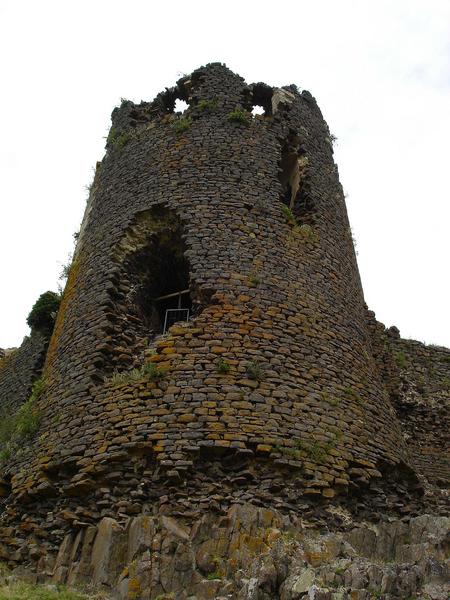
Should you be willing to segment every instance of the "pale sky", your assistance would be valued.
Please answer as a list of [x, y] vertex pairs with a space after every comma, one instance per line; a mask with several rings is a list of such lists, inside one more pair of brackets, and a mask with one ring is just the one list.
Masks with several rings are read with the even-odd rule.
[[0, 0], [0, 113], [2, 117], [0, 153], [0, 347], [17, 346], [28, 332], [26, 317], [39, 294], [49, 289], [56, 290], [61, 267], [72, 247], [72, 234], [79, 229], [94, 165], [102, 157], [112, 109], [124, 97], [136, 102], [150, 99], [181, 76], [208, 62], [221, 61], [250, 82], [264, 81], [274, 87], [294, 83], [314, 94], [333, 134], [338, 138], [335, 154], [357, 245], [360, 270], [367, 303], [385, 325], [397, 325], [403, 336], [450, 347], [449, 302], [449, 265], [450, 21], [449, 0], [284, 0], [273, 2], [245, 0], [172, 2], [99, 0]]

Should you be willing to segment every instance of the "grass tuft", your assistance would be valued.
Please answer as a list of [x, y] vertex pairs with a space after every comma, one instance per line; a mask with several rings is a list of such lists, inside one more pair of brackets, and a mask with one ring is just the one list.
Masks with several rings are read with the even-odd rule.
[[0, 600], [100, 600], [103, 598], [106, 600], [106, 596], [98, 594], [89, 595], [72, 589], [72, 590], [60, 585], [31, 584], [22, 582], [14, 582], [0, 587]]
[[247, 364], [246, 369], [247, 376], [251, 379], [257, 380], [258, 381], [262, 381], [265, 377], [265, 375], [262, 367], [259, 363], [255, 361], [252, 361]]
[[233, 111], [229, 113], [227, 118], [231, 122], [233, 122], [248, 125], [251, 121], [251, 117], [250, 113], [241, 109], [242, 108], [237, 108], [233, 110]]
[[188, 117], [181, 117], [174, 120], [171, 125], [175, 132], [179, 134], [187, 130], [192, 124], [192, 118]]
[[229, 372], [231, 367], [229, 363], [225, 360], [221, 358], [219, 358], [216, 362], [217, 369], [219, 373], [226, 374]]
[[129, 371], [119, 373], [117, 372], [113, 373], [109, 381], [114, 385], [120, 385], [126, 383], [131, 383], [144, 380], [157, 381], [162, 379], [166, 376], [167, 372], [165, 369], [160, 368], [154, 363], [147, 363], [139, 368], [136, 368]]

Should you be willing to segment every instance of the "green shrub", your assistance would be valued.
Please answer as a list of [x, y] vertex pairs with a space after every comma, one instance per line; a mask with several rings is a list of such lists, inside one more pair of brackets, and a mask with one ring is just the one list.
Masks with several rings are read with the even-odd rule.
[[261, 283], [261, 280], [257, 273], [253, 272], [249, 274], [248, 278], [249, 284], [252, 286], [250, 287], [255, 287]]
[[286, 204], [282, 204], [281, 207], [284, 214], [288, 223], [292, 225], [296, 225], [297, 223], [296, 219], [292, 211]]
[[236, 109], [229, 113], [227, 118], [230, 122], [234, 122], [242, 124], [249, 124], [251, 121], [251, 116], [248, 112], [243, 110], [239, 108], [236, 108]]
[[221, 579], [221, 575], [216, 571], [214, 571], [207, 574], [207, 580], [217, 580]]
[[400, 369], [405, 369], [408, 365], [408, 361], [406, 356], [404, 352], [402, 351], [395, 351], [394, 354], [394, 359], [397, 365]]
[[0, 464], [7, 461], [11, 458], [12, 454], [12, 449], [10, 444], [8, 443], [7, 445], [0, 450]]
[[298, 225], [298, 224], [293, 227], [293, 233], [294, 235], [302, 238], [307, 241], [315, 243], [319, 239], [318, 235], [310, 225], [306, 224]]
[[337, 398], [331, 396], [326, 392], [321, 392], [321, 396], [323, 400], [332, 406], [336, 406], [339, 404], [340, 400]]
[[198, 103], [198, 108], [202, 111], [211, 111], [217, 108], [217, 102], [218, 101], [214, 100], [201, 99]]
[[144, 380], [148, 380], [155, 381], [160, 380], [166, 376], [166, 371], [160, 368], [154, 363], [147, 363], [139, 368], [136, 368], [129, 371], [119, 373], [117, 372], [113, 373], [109, 381], [114, 385], [120, 385], [126, 383], [131, 383]]
[[120, 135], [120, 131], [116, 128], [115, 127], [111, 127], [107, 139], [107, 144], [114, 144], [116, 140]]
[[11, 439], [15, 430], [15, 415], [2, 414], [0, 417], [0, 446], [6, 446]]
[[302, 459], [304, 455], [301, 450], [293, 448], [276, 446], [275, 449], [283, 455], [288, 456], [295, 459], [296, 460], [300, 460]]
[[60, 295], [54, 292], [48, 291], [41, 295], [33, 306], [27, 318], [27, 323], [33, 332], [38, 332], [48, 337], [50, 336], [53, 330], [61, 299]]
[[172, 123], [172, 127], [175, 131], [177, 133], [181, 133], [187, 130], [192, 124], [192, 118], [188, 117], [181, 117], [177, 119], [175, 119]]
[[345, 388], [344, 388], [343, 392], [349, 399], [361, 405], [363, 401], [359, 394], [350, 386], [349, 386]]
[[217, 369], [220, 373], [225, 374], [227, 374], [230, 370], [230, 364], [225, 360], [221, 358], [219, 358], [216, 362]]
[[112, 145], [121, 149], [131, 140], [133, 136], [131, 132], [127, 132], [121, 131], [118, 128], [112, 127], [108, 135], [107, 140], [107, 145]]
[[251, 379], [257, 380], [258, 381], [262, 381], [265, 377], [265, 375], [263, 369], [259, 363], [255, 361], [252, 361], [247, 364], [246, 370], [247, 376]]
[[33, 435], [38, 430], [41, 417], [40, 413], [36, 407], [36, 402], [43, 392], [45, 388], [45, 384], [42, 378], [35, 381], [32, 387], [32, 391], [28, 400], [19, 408], [17, 412], [9, 415], [3, 415], [0, 421], [0, 444], [1, 448], [0, 457], [0, 462], [4, 462], [10, 458], [16, 445], [19, 440]]
[[317, 463], [324, 463], [327, 459], [330, 451], [336, 447], [337, 440], [337, 436], [335, 436], [326, 442], [321, 442], [314, 439], [311, 443], [307, 443], [300, 440], [297, 444], [298, 448], [310, 459]]
[[151, 380], [159, 380], [165, 377], [167, 373], [166, 370], [160, 368], [154, 363], [146, 363], [141, 369], [144, 376]]
[[121, 149], [131, 140], [133, 136], [130, 133], [124, 132], [119, 135], [115, 141], [115, 146]]

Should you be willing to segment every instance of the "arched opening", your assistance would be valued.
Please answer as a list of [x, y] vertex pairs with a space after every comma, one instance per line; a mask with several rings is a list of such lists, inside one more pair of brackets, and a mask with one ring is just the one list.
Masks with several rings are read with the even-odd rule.
[[282, 149], [279, 167], [279, 180], [282, 187], [281, 202], [287, 206], [298, 221], [303, 223], [307, 221], [307, 215], [312, 212], [309, 203], [309, 188], [307, 172], [308, 164], [308, 158], [304, 150], [300, 147], [297, 139], [295, 137], [287, 140]]
[[164, 114], [172, 114], [178, 112], [184, 113], [190, 105], [192, 90], [192, 82], [187, 76], [178, 81], [176, 86], [169, 88], [157, 95], [155, 99], [151, 104], [151, 111], [155, 111]]
[[[158, 205], [151, 209], [138, 214], [116, 249], [116, 260], [121, 264], [120, 289], [118, 299], [122, 298], [121, 302], [126, 316], [127, 323], [124, 333], [125, 337], [148, 341], [157, 335], [165, 333], [172, 324], [179, 321], [187, 321], [191, 318], [193, 310], [190, 280], [190, 269], [187, 257], [187, 250], [181, 221], [175, 212], [162, 205]], [[196, 301], [195, 309], [200, 305]]]
[[249, 101], [251, 105], [251, 111], [253, 116], [261, 116], [263, 115], [268, 116], [272, 115], [272, 104], [273, 88], [263, 83], [256, 83], [251, 86]]
[[165, 333], [170, 326], [179, 321], [188, 321], [192, 312], [192, 302], [189, 285], [189, 265], [184, 253], [186, 249], [182, 236], [181, 227], [172, 225], [152, 235], [148, 244], [134, 254], [129, 260], [132, 287], [136, 311], [144, 326], [150, 336]]
[[297, 152], [287, 149], [282, 153], [282, 157], [280, 163], [280, 168], [279, 179], [283, 189], [281, 201], [292, 210], [296, 200], [300, 185], [300, 179], [301, 171]]

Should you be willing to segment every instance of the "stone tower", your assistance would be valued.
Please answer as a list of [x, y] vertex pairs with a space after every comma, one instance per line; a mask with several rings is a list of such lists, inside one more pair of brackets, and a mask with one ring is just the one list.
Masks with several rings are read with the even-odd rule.
[[[338, 500], [356, 508], [363, 493], [372, 511], [399, 487], [392, 503], [404, 506], [418, 496], [420, 474], [409, 450], [393, 400], [392, 363], [386, 357], [387, 336], [365, 306], [344, 198], [333, 156], [333, 139], [313, 96], [292, 86], [276, 89], [262, 83], [250, 85], [223, 65], [214, 63], [193, 72], [149, 103], [124, 102], [114, 111], [104, 159], [98, 163], [70, 272], [44, 367], [45, 390], [38, 403], [42, 415], [39, 434], [23, 452], [11, 458], [3, 484], [15, 503], [42, 525], [50, 508], [75, 511], [62, 530], [80, 521], [160, 511], [189, 511], [246, 501], [295, 513], [299, 506], [321, 506]], [[174, 112], [178, 99], [189, 105], [183, 113]], [[251, 114], [255, 105], [263, 108], [262, 114]]]

